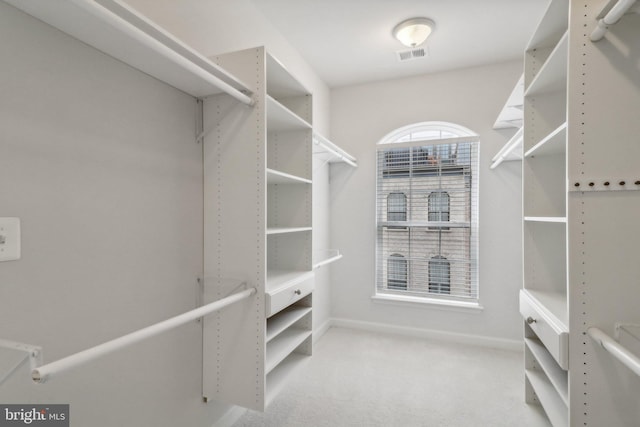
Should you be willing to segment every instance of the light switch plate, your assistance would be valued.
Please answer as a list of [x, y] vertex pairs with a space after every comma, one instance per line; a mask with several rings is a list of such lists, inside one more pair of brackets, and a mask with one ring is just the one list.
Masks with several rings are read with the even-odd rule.
[[21, 258], [20, 229], [20, 219], [15, 217], [0, 217], [0, 261], [8, 261], [17, 260]]

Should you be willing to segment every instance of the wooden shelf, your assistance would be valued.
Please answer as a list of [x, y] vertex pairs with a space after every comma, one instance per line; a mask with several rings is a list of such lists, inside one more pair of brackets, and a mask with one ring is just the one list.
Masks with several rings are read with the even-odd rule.
[[44, 2], [36, 0], [9, 0], [8, 3], [91, 46], [135, 68], [195, 97], [203, 97], [224, 92], [220, 88], [212, 83], [211, 77], [217, 78], [239, 91], [250, 93], [247, 85], [134, 10], [123, 3], [110, 0], [79, 2], [60, 0], [53, 2]]
[[311, 180], [275, 170], [271, 169], [266, 169], [267, 177], [267, 184], [312, 184]]
[[567, 123], [565, 122], [531, 148], [524, 154], [525, 157], [551, 155], [565, 154], [566, 152]]
[[306, 329], [301, 329], [290, 327], [280, 333], [273, 339], [267, 343], [266, 361], [265, 370], [267, 374], [271, 371], [309, 337], [311, 336], [311, 331]]
[[524, 97], [530, 97], [540, 95], [552, 92], [566, 91], [567, 83], [567, 67], [568, 45], [568, 33], [565, 33], [547, 59], [528, 87], [525, 90]]
[[310, 231], [312, 230], [312, 227], [270, 227], [266, 229], [266, 234], [269, 235], [281, 234], [301, 232]]
[[555, 46], [563, 35], [567, 31], [568, 25], [569, 4], [567, 0], [555, 0], [550, 3], [548, 8], [541, 20], [527, 46], [526, 50], [549, 47]]
[[267, 61], [266, 65], [267, 71], [267, 94], [276, 99], [308, 95], [309, 91], [296, 79], [288, 71], [285, 66], [271, 55], [267, 53]]
[[267, 270], [266, 287], [267, 292], [271, 292], [281, 288], [291, 286], [313, 277], [314, 273], [311, 271], [302, 271], [280, 270]]
[[526, 376], [545, 411], [549, 419], [554, 427], [569, 426], [568, 421], [568, 408], [544, 373], [539, 371], [527, 369], [525, 372]]
[[270, 341], [299, 320], [312, 311], [312, 307], [299, 306], [293, 305], [269, 318], [267, 322], [267, 333], [266, 338], [268, 343]]
[[546, 348], [538, 339], [532, 338], [525, 338], [525, 344], [534, 357], [536, 361], [543, 371], [563, 401], [565, 405], [569, 405], [568, 390], [568, 372], [560, 368]]
[[292, 353], [271, 371], [266, 378], [266, 406], [268, 406], [284, 387], [290, 377], [311, 358], [307, 355], [296, 353]]
[[267, 96], [267, 124], [268, 132], [303, 130], [310, 130], [312, 126], [271, 96]]
[[564, 216], [559, 217], [543, 216], [526, 216], [525, 215], [524, 220], [530, 222], [539, 222], [560, 223], [566, 223], [568, 219]]

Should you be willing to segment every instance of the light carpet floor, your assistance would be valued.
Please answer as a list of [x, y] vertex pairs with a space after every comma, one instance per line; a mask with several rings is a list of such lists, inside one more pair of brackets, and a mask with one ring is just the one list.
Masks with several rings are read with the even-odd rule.
[[490, 349], [468, 345], [401, 336], [379, 334], [342, 328], [331, 328], [314, 347], [314, 355], [304, 367], [296, 372], [289, 384], [264, 413], [248, 411], [233, 427], [267, 426], [278, 427], [414, 427], [548, 427], [549, 425], [541, 411], [524, 403], [523, 353]]

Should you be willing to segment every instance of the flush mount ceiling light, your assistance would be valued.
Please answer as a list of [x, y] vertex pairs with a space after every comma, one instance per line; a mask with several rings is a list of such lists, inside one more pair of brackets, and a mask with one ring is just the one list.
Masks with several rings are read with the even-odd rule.
[[399, 23], [393, 30], [393, 36], [397, 39], [404, 45], [408, 47], [415, 47], [421, 45], [428, 38], [436, 24], [433, 21], [427, 18], [412, 18]]

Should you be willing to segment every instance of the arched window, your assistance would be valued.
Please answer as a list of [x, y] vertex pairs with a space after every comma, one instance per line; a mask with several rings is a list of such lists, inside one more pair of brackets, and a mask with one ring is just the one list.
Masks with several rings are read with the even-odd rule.
[[451, 278], [451, 271], [450, 262], [444, 257], [439, 255], [431, 258], [428, 263], [429, 287], [429, 292], [440, 294], [450, 294]]
[[[432, 299], [477, 302], [479, 293], [477, 268], [478, 260], [478, 135], [463, 126], [442, 122], [423, 122], [396, 129], [382, 138], [377, 147], [376, 211], [377, 215], [377, 295], [384, 296], [385, 292], [394, 293], [390, 298], [396, 299], [403, 294], [407, 298], [422, 297]], [[393, 221], [406, 221], [401, 227]], [[408, 258], [412, 260], [409, 272]]]
[[387, 197], [387, 221], [407, 221], [407, 199], [405, 193], [399, 192], [391, 192]]
[[397, 290], [406, 290], [408, 282], [408, 267], [406, 258], [402, 255], [395, 253], [388, 258], [387, 281], [387, 288]]

